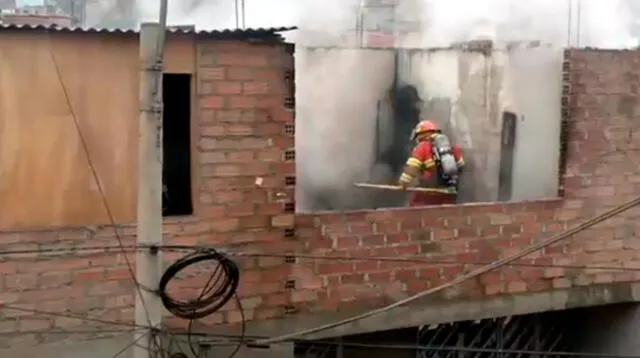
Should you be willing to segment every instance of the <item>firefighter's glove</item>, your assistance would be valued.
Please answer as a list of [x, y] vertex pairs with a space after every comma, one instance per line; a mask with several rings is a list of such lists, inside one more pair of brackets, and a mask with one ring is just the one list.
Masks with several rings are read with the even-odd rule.
[[413, 177], [405, 173], [403, 173], [400, 177], [398, 181], [398, 184], [401, 190], [406, 190], [409, 186], [413, 179]]

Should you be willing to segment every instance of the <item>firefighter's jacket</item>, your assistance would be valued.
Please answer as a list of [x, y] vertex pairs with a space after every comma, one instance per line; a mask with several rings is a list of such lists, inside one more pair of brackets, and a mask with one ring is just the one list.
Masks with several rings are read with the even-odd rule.
[[[426, 182], [432, 180], [435, 175], [437, 175], [437, 165], [433, 151], [433, 143], [428, 139], [418, 143], [414, 148], [411, 155], [408, 159], [405, 165], [404, 171], [400, 177], [400, 184], [408, 185], [417, 177], [421, 175], [421, 181]], [[457, 163], [458, 170], [461, 170], [464, 166], [464, 160], [462, 151], [460, 146], [452, 146], [452, 151]]]

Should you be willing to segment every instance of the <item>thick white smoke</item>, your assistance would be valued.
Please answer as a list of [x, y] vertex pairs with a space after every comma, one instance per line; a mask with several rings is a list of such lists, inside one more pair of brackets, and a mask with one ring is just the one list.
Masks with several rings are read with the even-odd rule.
[[[299, 54], [297, 61], [297, 70], [298, 93], [297, 138], [299, 189], [306, 192], [297, 194], [299, 209], [371, 207], [371, 193], [354, 192], [350, 183], [362, 180], [376, 181], [388, 171], [374, 166], [372, 135], [367, 133], [373, 130], [377, 100], [383, 98], [392, 81], [393, 69], [384, 67], [384, 61], [376, 61], [363, 50], [317, 53], [310, 60]], [[453, 43], [483, 37], [501, 41], [540, 41], [562, 47], [567, 45], [618, 48], [635, 44], [630, 32], [632, 19], [625, 0], [574, 0], [401, 0], [395, 16], [401, 20], [418, 22], [417, 31], [399, 45], [406, 47], [445, 47]], [[354, 29], [358, 19], [360, 0], [244, 0], [244, 17], [246, 27], [265, 27], [298, 26], [301, 30], [287, 35], [300, 46], [333, 46], [348, 47], [354, 43]], [[235, 28], [242, 18], [236, 18], [236, 0], [170, 0], [169, 24], [194, 25], [199, 29]], [[141, 21], [154, 21], [158, 16], [159, 0], [137, 0]]]
[[[418, 17], [422, 22], [424, 46], [445, 46], [455, 41], [462, 41], [474, 36], [479, 31], [495, 32], [496, 38], [508, 40], [540, 40], [565, 46], [570, 35], [574, 46], [579, 38], [581, 46], [617, 48], [636, 44], [630, 33], [632, 17], [626, 0], [537, 0], [533, 1], [511, 0], [411, 0], [412, 5], [403, 5], [405, 12]], [[333, 32], [353, 27], [356, 19], [356, 8], [360, 1], [354, 0], [245, 0], [245, 18], [247, 27], [262, 27], [297, 26], [301, 28]], [[235, 0], [181, 0], [170, 2], [169, 22], [173, 24], [193, 24], [202, 29], [235, 28]], [[141, 20], [148, 21], [157, 17], [160, 0], [137, 0]]]
[[425, 28], [428, 38], [427, 43], [441, 45], [446, 45], [452, 41], [466, 40], [482, 27], [484, 31], [494, 32], [496, 38], [508, 41], [515, 40], [538, 40], [559, 45], [567, 45], [570, 36], [572, 45], [577, 45], [578, 39], [581, 46], [607, 47], [615, 48], [628, 46], [632, 39], [630, 32], [631, 19], [626, 0], [595, 1], [591, 0], [537, 0], [533, 1], [497, 0], [472, 1], [468, 0], [451, 0], [447, 1], [429, 0], [426, 12], [430, 12], [429, 22]]

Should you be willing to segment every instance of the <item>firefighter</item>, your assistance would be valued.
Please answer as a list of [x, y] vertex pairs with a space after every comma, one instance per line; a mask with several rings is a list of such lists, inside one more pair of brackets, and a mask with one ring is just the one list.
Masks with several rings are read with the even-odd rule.
[[423, 120], [416, 126], [411, 135], [411, 140], [415, 145], [412, 152], [405, 165], [404, 170], [399, 179], [399, 185], [404, 189], [410, 186], [417, 177], [419, 186], [428, 186], [451, 189], [452, 194], [419, 192], [414, 193], [408, 206], [416, 206], [435, 205], [455, 203], [456, 198], [455, 191], [457, 189], [459, 176], [464, 165], [464, 159], [461, 149], [457, 146], [451, 144], [448, 137], [439, 130], [435, 123], [429, 120]]

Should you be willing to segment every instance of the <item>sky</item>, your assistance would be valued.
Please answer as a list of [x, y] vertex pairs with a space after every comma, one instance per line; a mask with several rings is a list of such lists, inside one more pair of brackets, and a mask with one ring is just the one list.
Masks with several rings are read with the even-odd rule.
[[17, 6], [39, 6], [44, 5], [45, 1], [46, 0], [17, 0], [16, 3]]
[[[439, 46], [469, 39], [478, 31], [494, 33], [497, 38], [508, 40], [536, 40], [567, 45], [569, 31], [574, 46], [578, 38], [577, 4], [580, 0], [403, 0], [411, 8], [409, 13], [420, 18], [425, 35], [424, 46]], [[264, 27], [297, 26], [303, 29], [312, 29], [330, 32], [337, 32], [350, 26], [355, 22], [355, 13], [359, 0], [245, 0], [246, 27]], [[626, 0], [581, 0], [580, 45], [613, 48], [625, 47], [637, 42], [629, 33], [632, 20]], [[170, 0], [169, 22], [173, 24], [193, 24], [202, 29], [234, 28], [236, 24], [234, 0]], [[141, 19], [146, 21], [156, 19], [160, 0], [138, 0]], [[569, 16], [569, 5], [572, 1], [572, 17]]]

